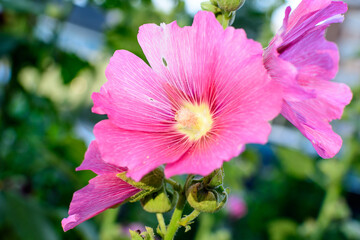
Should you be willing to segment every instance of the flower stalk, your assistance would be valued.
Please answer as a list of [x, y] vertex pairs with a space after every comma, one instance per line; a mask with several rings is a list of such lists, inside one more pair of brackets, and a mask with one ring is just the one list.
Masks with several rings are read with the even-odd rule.
[[166, 232], [167, 231], [166, 226], [163, 215], [162, 213], [157, 213], [156, 216], [159, 224], [160, 230], [161, 235], [164, 236], [165, 236]]
[[179, 199], [175, 209], [174, 210], [174, 211], [165, 235], [164, 240], [173, 240], [174, 237], [177, 231], [180, 226], [180, 222], [185, 205], [186, 201], [186, 199], [184, 191], [182, 190], [179, 194]]

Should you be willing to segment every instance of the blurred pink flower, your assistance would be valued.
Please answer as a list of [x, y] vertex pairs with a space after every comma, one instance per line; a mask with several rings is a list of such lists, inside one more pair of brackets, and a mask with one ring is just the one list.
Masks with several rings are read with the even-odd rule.
[[344, 108], [351, 101], [352, 95], [351, 90], [344, 84], [328, 81], [334, 78], [338, 70], [339, 55], [337, 47], [334, 43], [327, 41], [324, 36], [327, 27], [332, 23], [343, 22], [343, 15], [347, 10], [347, 5], [341, 1], [319, 0], [303, 0], [297, 8], [290, 14], [291, 8], [287, 8], [282, 28], [278, 32], [264, 53], [264, 64], [271, 76], [284, 87], [284, 100], [281, 114], [300, 130], [305, 137], [309, 139], [320, 156], [324, 158], [331, 158], [340, 150], [342, 143], [341, 137], [334, 132], [329, 122], [335, 119], [340, 119]]
[[122, 50], [116, 51], [106, 70], [107, 83], [103, 85], [99, 93], [94, 93], [92, 97], [94, 102], [93, 112], [107, 115], [109, 119], [102, 121], [95, 126], [94, 131], [102, 157], [105, 162], [128, 168], [127, 176], [137, 181], [146, 174], [162, 164], [166, 164], [165, 172], [166, 178], [178, 174], [196, 174], [205, 175], [222, 166], [223, 161], [227, 161], [239, 154], [247, 143], [266, 143], [271, 127], [268, 122], [280, 112], [281, 104], [281, 90], [268, 75], [262, 63], [262, 48], [260, 44], [247, 38], [244, 30], [230, 27], [224, 30], [211, 12], [199, 12], [195, 17], [193, 26], [181, 28], [175, 22], [158, 26], [154, 24], [147, 24], [140, 27], [138, 40], [149, 62], [151, 67], [130, 52]]
[[239, 219], [245, 216], [247, 212], [247, 208], [246, 204], [242, 198], [236, 195], [230, 195], [230, 196], [227, 203], [226, 208], [230, 216], [231, 217], [235, 219]]
[[96, 141], [93, 141], [90, 145], [85, 155], [85, 158], [83, 162], [76, 170], [90, 170], [99, 175], [90, 180], [88, 185], [74, 193], [72, 201], [68, 212], [69, 217], [62, 219], [62, 225], [65, 232], [72, 228], [107, 209], [123, 202], [140, 191], [140, 190], [125, 182], [116, 175], [126, 170], [125, 168], [121, 168], [104, 162], [101, 158]]

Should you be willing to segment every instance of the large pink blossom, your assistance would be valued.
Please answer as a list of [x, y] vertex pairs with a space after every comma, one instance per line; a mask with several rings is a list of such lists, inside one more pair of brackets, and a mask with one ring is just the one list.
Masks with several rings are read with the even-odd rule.
[[262, 63], [262, 48], [260, 44], [247, 38], [243, 30], [230, 27], [224, 30], [211, 12], [198, 12], [191, 27], [180, 28], [176, 22], [161, 25], [147, 24], [140, 27], [138, 40], [151, 67], [130, 52], [122, 50], [115, 52], [106, 70], [107, 83], [103, 85], [99, 93], [94, 93], [92, 97], [94, 102], [93, 112], [107, 115], [109, 120], [103, 120], [95, 126], [94, 131], [102, 157], [108, 163], [128, 168], [127, 175], [137, 181], [147, 173], [166, 163], [165, 172], [166, 177], [184, 173], [205, 175], [222, 166], [223, 161], [227, 161], [239, 154], [247, 143], [265, 143], [271, 130], [268, 121], [272, 119], [281, 111], [281, 91], [276, 83], [272, 81]]
[[76, 170], [90, 170], [99, 175], [90, 180], [88, 185], [74, 193], [72, 201], [68, 212], [69, 217], [62, 219], [62, 226], [65, 232], [73, 228], [79, 224], [113, 206], [122, 203], [140, 191], [140, 190], [125, 182], [118, 177], [117, 174], [125, 171], [126, 169], [109, 164], [104, 162], [101, 157], [99, 151], [96, 141], [93, 141], [90, 145], [86, 153], [84, 161]]
[[284, 87], [284, 99], [281, 114], [300, 130], [305, 137], [309, 139], [320, 156], [324, 158], [331, 158], [340, 150], [342, 143], [341, 137], [334, 132], [329, 122], [335, 119], [340, 119], [344, 108], [351, 100], [352, 94], [349, 88], [344, 84], [328, 81], [334, 78], [338, 70], [339, 55], [337, 47], [334, 43], [327, 41], [324, 36], [327, 28], [331, 23], [343, 22], [343, 15], [347, 10], [347, 5], [341, 1], [319, 0], [303, 0], [297, 8], [290, 14], [291, 8], [287, 7], [283, 25], [264, 53], [264, 63], [271, 76]]

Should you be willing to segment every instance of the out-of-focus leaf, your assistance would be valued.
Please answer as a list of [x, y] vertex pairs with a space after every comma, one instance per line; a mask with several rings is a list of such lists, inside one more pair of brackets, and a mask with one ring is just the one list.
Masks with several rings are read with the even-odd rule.
[[306, 178], [310, 176], [314, 173], [315, 169], [314, 162], [310, 157], [298, 151], [290, 149], [282, 148], [278, 148], [277, 153], [278, 153], [278, 157], [283, 168], [286, 173], [296, 178], [302, 179]]
[[16, 38], [12, 36], [1, 33], [0, 34], [0, 57], [9, 53], [15, 48], [18, 43]]
[[61, 75], [63, 79], [63, 83], [65, 84], [69, 84], [77, 75], [81, 70], [90, 66], [88, 62], [84, 61], [78, 57], [74, 54], [70, 54], [64, 53], [60, 55], [59, 61], [61, 68]]
[[54, 230], [47, 219], [42, 211], [41, 211], [39, 206], [34, 203], [31, 199], [24, 199], [20, 196], [12, 193], [5, 193], [6, 214], [7, 218], [12, 227], [13, 230], [21, 240], [54, 240], [58, 239]]
[[342, 173], [341, 168], [342, 170], [342, 163], [335, 159], [325, 159], [318, 163], [319, 168], [331, 181], [336, 179], [340, 177]]
[[35, 14], [39, 14], [43, 12], [44, 8], [44, 4], [41, 4], [35, 1], [23, 0], [0, 0], [0, 4], [2, 4], [5, 8], [15, 10], [13, 11], [22, 12]]
[[297, 224], [293, 221], [289, 219], [279, 219], [273, 221], [269, 223], [268, 227], [269, 237], [270, 235], [270, 240], [280, 240], [293, 239], [296, 235], [297, 228]]

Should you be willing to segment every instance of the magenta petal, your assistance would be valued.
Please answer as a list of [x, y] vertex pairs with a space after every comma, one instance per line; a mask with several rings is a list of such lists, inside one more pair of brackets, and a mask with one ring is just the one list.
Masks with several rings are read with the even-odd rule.
[[325, 28], [323, 27], [317, 27], [316, 29], [299, 40], [297, 44], [291, 45], [280, 55], [280, 58], [294, 65], [294, 67], [298, 70], [297, 81], [300, 86], [306, 87], [309, 82], [324, 80], [330, 80], [334, 78], [338, 70], [339, 54], [336, 44], [328, 41], [324, 38]]
[[289, 16], [291, 9], [287, 8], [283, 26], [265, 51], [264, 58], [264, 64], [272, 78], [283, 86], [284, 92], [284, 104], [281, 114], [293, 124], [309, 139], [320, 156], [324, 158], [332, 158], [339, 150], [342, 143], [341, 137], [334, 133], [329, 122], [340, 118], [344, 108], [350, 101], [352, 97], [350, 89], [345, 84], [332, 83], [328, 81], [333, 79], [338, 71], [339, 53], [336, 45], [326, 40], [324, 36], [326, 28], [332, 23], [343, 21], [342, 15], [347, 9], [347, 5], [341, 1], [303, 0], [295, 11]]
[[105, 175], [100, 175], [90, 180], [88, 185], [74, 193], [72, 201], [70, 205], [69, 213], [69, 217], [63, 219], [62, 224], [64, 231], [68, 231], [68, 230], [73, 228], [79, 224], [94, 216], [115, 205], [123, 202], [140, 191], [140, 190], [126, 183], [116, 176], [116, 174], [103, 174]]
[[205, 139], [204, 141], [200, 141], [195, 145], [179, 160], [173, 163], [167, 164], [165, 168], [165, 176], [168, 178], [174, 175], [183, 174], [197, 174], [205, 176], [209, 174], [216, 169], [220, 168], [224, 161], [228, 161], [232, 158], [240, 154], [244, 149], [244, 145], [238, 143], [238, 139], [230, 138], [226, 136], [235, 136], [229, 132], [227, 133], [223, 132], [221, 137], [210, 136], [211, 139]]
[[340, 150], [342, 143], [341, 137], [334, 133], [330, 124], [329, 121], [340, 118], [343, 112], [344, 107], [351, 101], [352, 95], [351, 90], [344, 84], [321, 81], [312, 84], [312, 86], [319, 94], [317, 98], [299, 102], [286, 102], [283, 107], [282, 115], [298, 128], [311, 142], [320, 156], [324, 158], [331, 158]]
[[213, 73], [214, 65], [217, 61], [216, 56], [221, 53], [217, 51], [217, 47], [222, 44], [224, 31], [220, 24], [215, 18], [213, 13], [201, 11], [197, 13], [192, 26], [181, 28], [174, 22], [170, 24], [158, 26], [154, 24], [146, 24], [140, 27], [138, 36], [138, 40], [152, 68], [170, 84], [185, 94], [192, 100], [202, 95]]
[[78, 168], [76, 168], [77, 171], [82, 170], [90, 170], [97, 174], [115, 173], [119, 173], [127, 170], [125, 169], [127, 168], [122, 168], [105, 162], [102, 160], [101, 155], [99, 151], [98, 145], [96, 141], [92, 141], [90, 144], [88, 149], [85, 155], [84, 161], [82, 163]]
[[104, 161], [118, 166], [127, 167], [128, 171], [127, 175], [136, 181], [140, 181], [143, 176], [162, 164], [169, 163], [176, 161], [187, 151], [190, 145], [182, 135], [174, 133], [154, 133], [130, 131], [119, 128], [113, 124], [112, 124], [110, 120], [103, 120], [95, 126], [94, 131], [95, 136], [99, 145], [100, 151]]
[[167, 97], [166, 93], [163, 87], [164, 84], [162, 79], [158, 77], [148, 65], [135, 55], [127, 51], [119, 50], [114, 53], [106, 70], [106, 75], [108, 82], [102, 86], [100, 93], [94, 93], [92, 96], [94, 103], [93, 111], [101, 114], [106, 113], [113, 123], [124, 129], [157, 132], [166, 131], [172, 118], [171, 104]]

